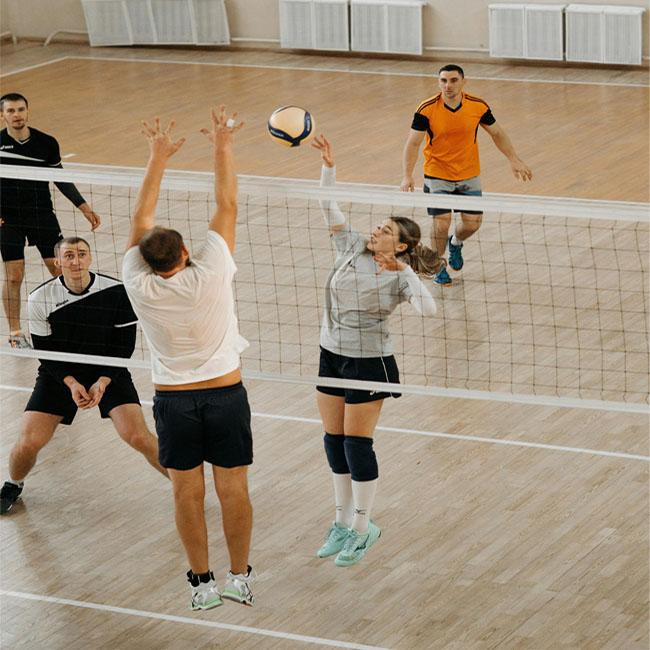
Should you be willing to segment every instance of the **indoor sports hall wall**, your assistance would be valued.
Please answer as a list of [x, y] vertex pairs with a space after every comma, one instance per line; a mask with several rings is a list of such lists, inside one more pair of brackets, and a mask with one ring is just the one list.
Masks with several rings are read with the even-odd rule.
[[[495, 0], [429, 0], [424, 8], [423, 19], [424, 28], [423, 41], [426, 54], [442, 56], [447, 52], [469, 58], [488, 58], [488, 5]], [[85, 22], [80, 0], [1, 0], [0, 31], [11, 31], [20, 38], [45, 38], [55, 30], [85, 30]], [[225, 0], [232, 37], [246, 40], [238, 41], [232, 45], [279, 48], [279, 0]], [[591, 5], [628, 5], [647, 6], [646, 0], [588, 0]], [[647, 63], [649, 52], [649, 35], [647, 14], [643, 24], [643, 55]], [[557, 0], [535, 0], [539, 4], [557, 4]]]

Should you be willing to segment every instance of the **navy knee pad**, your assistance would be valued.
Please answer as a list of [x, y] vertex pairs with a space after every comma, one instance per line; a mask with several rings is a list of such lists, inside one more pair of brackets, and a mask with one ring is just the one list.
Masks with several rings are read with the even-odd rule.
[[324, 438], [324, 446], [329, 465], [333, 473], [338, 474], [349, 474], [350, 472], [344, 448], [344, 436], [325, 433]]
[[344, 442], [345, 454], [350, 471], [352, 480], [360, 482], [374, 480], [378, 478], [378, 466], [375, 453], [373, 447], [373, 438], [357, 436], [345, 436]]

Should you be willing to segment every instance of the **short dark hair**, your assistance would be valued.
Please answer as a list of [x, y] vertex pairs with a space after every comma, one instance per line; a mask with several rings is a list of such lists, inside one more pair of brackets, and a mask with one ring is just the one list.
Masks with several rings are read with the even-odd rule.
[[3, 110], [5, 101], [21, 101], [21, 100], [25, 102], [26, 107], [28, 107], [28, 102], [26, 98], [22, 94], [16, 93], [8, 93], [0, 96], [0, 110]]
[[447, 64], [439, 69], [438, 74], [439, 74], [444, 71], [448, 71], [451, 72], [455, 71], [460, 73], [461, 77], [465, 77], [463, 69], [459, 66], [455, 64]]
[[182, 260], [183, 239], [181, 234], [177, 230], [159, 227], [155, 227], [145, 234], [139, 242], [139, 250], [145, 261], [147, 262], [154, 272], [167, 272], [175, 268]]
[[63, 245], [73, 245], [81, 243], [86, 245], [89, 251], [91, 250], [90, 245], [86, 240], [80, 237], [76, 236], [70, 236], [59, 240], [55, 243], [53, 251], [56, 258], [59, 254], [60, 250]]

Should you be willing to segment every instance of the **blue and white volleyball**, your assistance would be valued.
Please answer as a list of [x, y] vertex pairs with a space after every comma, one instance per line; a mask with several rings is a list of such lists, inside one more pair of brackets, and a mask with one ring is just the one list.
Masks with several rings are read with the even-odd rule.
[[295, 106], [285, 106], [279, 108], [272, 113], [268, 121], [268, 130], [271, 137], [277, 142], [290, 147], [296, 147], [310, 140], [315, 134], [315, 123], [310, 113], [305, 109]]

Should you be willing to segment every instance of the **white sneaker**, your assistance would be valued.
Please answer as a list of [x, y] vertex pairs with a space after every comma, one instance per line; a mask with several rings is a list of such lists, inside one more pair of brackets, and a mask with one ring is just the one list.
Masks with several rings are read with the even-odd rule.
[[208, 583], [203, 582], [193, 583], [198, 580], [197, 576], [193, 575], [191, 571], [187, 571], [187, 577], [191, 587], [191, 599], [190, 610], [207, 610], [222, 605], [223, 602], [212, 573], [210, 571], [210, 579]]
[[254, 605], [254, 597], [250, 588], [250, 584], [254, 579], [252, 572], [252, 568], [249, 566], [246, 574], [233, 574], [229, 571], [227, 574], [225, 587], [222, 593], [223, 598], [229, 599], [242, 604], [250, 606]]

